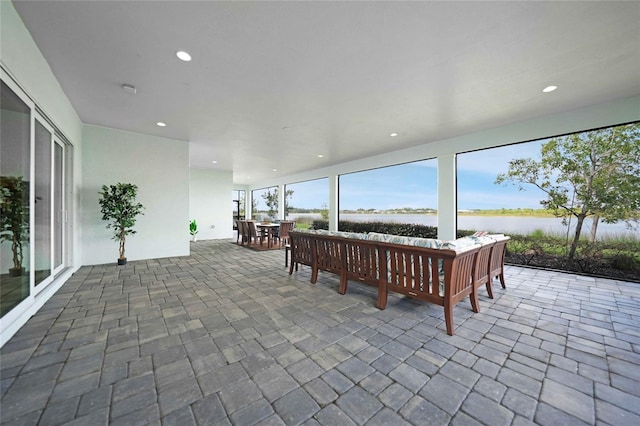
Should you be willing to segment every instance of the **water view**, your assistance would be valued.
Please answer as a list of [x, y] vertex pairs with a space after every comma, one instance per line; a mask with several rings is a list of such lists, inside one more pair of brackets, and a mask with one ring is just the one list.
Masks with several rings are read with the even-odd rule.
[[[564, 235], [567, 231], [567, 226], [563, 225], [561, 218], [547, 217], [486, 216], [459, 215], [458, 220], [458, 229], [473, 230], [480, 230], [508, 234], [528, 234], [539, 229], [547, 234], [556, 235]], [[418, 224], [429, 226], [437, 226], [437, 215], [397, 214], [340, 214], [340, 220], [359, 222], [384, 222]], [[633, 236], [640, 237], [640, 232], [636, 230], [629, 230], [624, 222], [612, 224], [599, 223], [597, 239], [604, 239], [608, 237]], [[321, 219], [320, 214], [310, 213], [294, 213], [289, 216], [290, 219], [303, 218], [310, 220]], [[581, 234], [586, 237], [591, 227], [591, 219], [585, 221]], [[572, 225], [570, 229], [576, 229]]]

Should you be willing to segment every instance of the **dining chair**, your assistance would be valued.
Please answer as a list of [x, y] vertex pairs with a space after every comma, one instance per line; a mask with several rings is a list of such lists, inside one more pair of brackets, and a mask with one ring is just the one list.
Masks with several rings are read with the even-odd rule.
[[257, 228], [255, 220], [247, 220], [246, 223], [247, 223], [248, 233], [248, 244], [251, 244], [252, 241], [257, 244], [258, 240], [262, 246], [264, 236], [262, 232]]
[[245, 220], [239, 220], [238, 223], [238, 232], [240, 239], [240, 244], [243, 245], [248, 241], [248, 237], [247, 224]]
[[277, 238], [279, 243], [279, 246], [282, 247], [283, 240], [285, 241], [285, 245], [289, 243], [289, 233], [293, 228], [294, 222], [292, 221], [281, 221]]

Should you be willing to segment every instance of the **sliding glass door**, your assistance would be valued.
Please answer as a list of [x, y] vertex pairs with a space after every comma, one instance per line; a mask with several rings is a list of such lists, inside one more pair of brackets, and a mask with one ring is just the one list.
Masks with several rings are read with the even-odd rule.
[[35, 248], [34, 254], [35, 258], [35, 284], [37, 288], [43, 287], [53, 279], [56, 271], [62, 267], [63, 261], [63, 240], [64, 230], [63, 205], [64, 183], [63, 179], [64, 147], [54, 135], [53, 130], [36, 114], [35, 127], [35, 203], [34, 212], [35, 226], [34, 230]]
[[0, 93], [0, 281], [0, 318], [9, 317], [25, 310], [38, 294], [46, 288], [66, 266], [66, 187], [67, 147], [51, 123], [36, 111], [36, 107], [12, 82], [3, 78]]
[[0, 250], [0, 316], [3, 316], [31, 295], [30, 280], [30, 218], [31, 132], [31, 107], [5, 83], [1, 81], [0, 100]]

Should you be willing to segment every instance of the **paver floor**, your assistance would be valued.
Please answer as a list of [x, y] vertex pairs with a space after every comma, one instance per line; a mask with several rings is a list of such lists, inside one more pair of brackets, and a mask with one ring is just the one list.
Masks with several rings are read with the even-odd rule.
[[446, 335], [442, 308], [391, 295], [386, 311], [375, 309], [375, 289], [353, 282], [344, 296], [338, 295], [338, 277], [321, 271], [317, 285], [309, 284], [310, 270], [304, 265], [290, 277], [284, 265], [284, 250], [255, 252], [225, 240], [192, 242], [192, 256], [131, 262], [125, 266], [106, 265], [82, 267], [0, 351], [1, 384], [0, 419], [2, 424], [31, 425], [77, 424], [250, 425], [350, 425], [415, 425], [640, 424], [640, 284], [509, 266], [506, 271], [507, 290], [494, 283], [495, 300], [488, 299], [484, 289], [480, 290], [481, 313], [474, 314], [466, 300], [454, 308], [455, 336]]

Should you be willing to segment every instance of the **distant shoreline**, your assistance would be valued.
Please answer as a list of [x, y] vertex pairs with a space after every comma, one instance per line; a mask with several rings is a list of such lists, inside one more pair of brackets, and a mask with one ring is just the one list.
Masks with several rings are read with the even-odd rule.
[[[515, 208], [517, 209], [489, 209], [467, 210], [459, 210], [457, 214], [463, 216], [500, 216], [523, 217], [558, 217], [552, 213], [554, 212], [544, 209]], [[341, 210], [339, 214], [360, 215], [437, 215], [437, 210], [424, 208], [426, 209], [419, 209], [407, 210], [401, 209], [379, 210], [372, 209], [364, 210]], [[288, 212], [289, 215], [300, 214], [321, 214], [321, 209], [300, 209], [303, 211], [292, 211]]]

